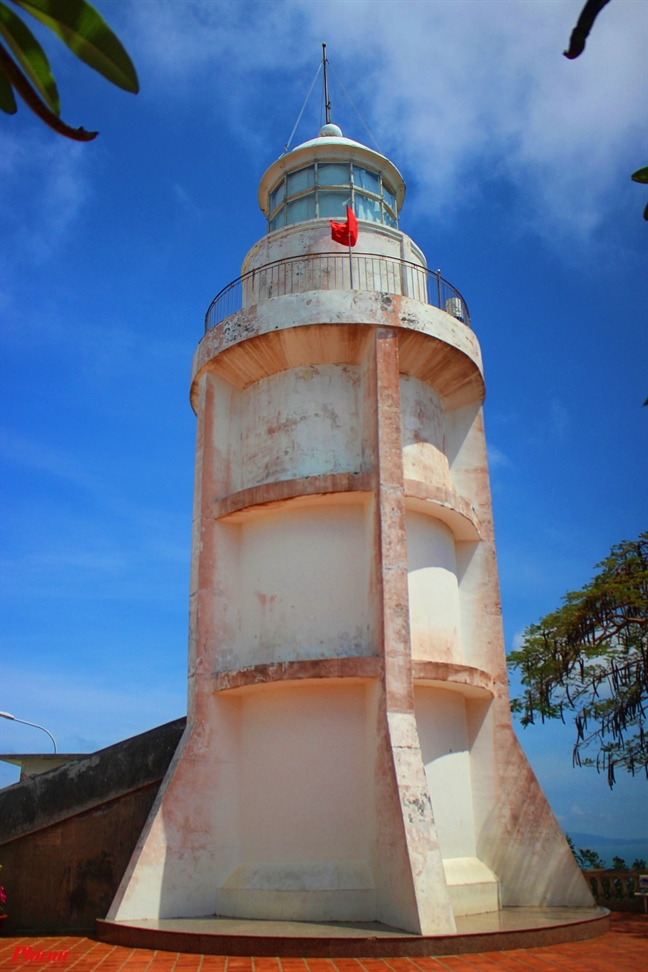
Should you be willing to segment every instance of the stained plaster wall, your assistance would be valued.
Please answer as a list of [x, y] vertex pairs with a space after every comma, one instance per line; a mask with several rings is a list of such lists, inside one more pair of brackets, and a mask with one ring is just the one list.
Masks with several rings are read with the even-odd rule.
[[445, 488], [452, 488], [452, 483], [448, 460], [444, 450], [445, 419], [443, 402], [438, 394], [426, 383], [412, 376], [400, 375], [401, 427], [404, 478], [417, 480]]
[[[334, 251], [344, 255], [343, 250], [332, 245], [329, 219], [321, 219], [294, 225], [264, 237], [247, 253], [240, 272], [245, 273], [276, 261], [312, 254], [327, 253]], [[422, 266], [426, 266], [425, 258], [422, 252], [408, 236], [400, 231], [369, 222], [360, 222], [361, 231], [358, 242], [354, 250], [354, 255], [363, 254], [378, 254], [396, 259], [400, 259]]]
[[242, 393], [239, 408], [241, 423], [239, 454], [241, 489], [280, 479], [291, 479], [321, 474], [361, 470], [361, 430], [359, 410], [359, 366], [329, 364], [290, 369], [256, 382]]

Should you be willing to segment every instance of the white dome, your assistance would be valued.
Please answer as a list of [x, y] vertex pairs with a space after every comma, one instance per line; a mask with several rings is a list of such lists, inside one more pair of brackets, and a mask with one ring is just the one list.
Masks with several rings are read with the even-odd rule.
[[324, 137], [331, 136], [342, 137], [342, 131], [340, 127], [331, 123], [326, 124], [320, 129], [318, 137]]

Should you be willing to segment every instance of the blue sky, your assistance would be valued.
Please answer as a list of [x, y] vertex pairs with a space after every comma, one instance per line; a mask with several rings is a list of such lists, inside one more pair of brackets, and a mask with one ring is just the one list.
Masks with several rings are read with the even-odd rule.
[[[500, 0], [294, 2], [102, 0], [96, 4], [130, 51], [142, 81], [137, 98], [120, 91], [83, 66], [45, 32], [67, 122], [102, 132], [93, 144], [77, 145], [50, 133], [21, 103], [17, 117], [0, 119], [2, 196], [2, 708], [50, 728], [65, 751], [90, 751], [184, 713], [187, 613], [195, 420], [187, 399], [190, 364], [206, 308], [217, 291], [239, 273], [243, 256], [266, 229], [255, 197], [261, 173], [279, 156], [296, 120], [326, 39], [333, 65], [383, 150], [403, 171], [408, 187], [400, 224], [465, 297], [484, 353], [488, 394], [485, 406], [507, 649], [566, 592], [584, 584], [612, 545], [646, 528], [646, 420], [647, 224], [640, 218], [647, 194], [628, 175], [647, 160], [647, 6], [635, 0], [614, 0], [601, 14], [583, 56], [573, 63], [561, 56], [582, 3]], [[594, 771], [571, 769], [571, 729], [553, 725], [520, 731], [521, 740], [564, 828], [614, 837], [639, 837], [647, 828], [645, 780], [623, 778], [612, 793]], [[44, 734], [3, 721], [1, 749], [9, 751], [46, 750]], [[352, 139], [369, 138], [332, 77], [333, 118]], [[320, 124], [321, 98], [313, 97], [292, 144], [314, 136]], [[13, 782], [16, 770], [3, 766], [0, 782]]]

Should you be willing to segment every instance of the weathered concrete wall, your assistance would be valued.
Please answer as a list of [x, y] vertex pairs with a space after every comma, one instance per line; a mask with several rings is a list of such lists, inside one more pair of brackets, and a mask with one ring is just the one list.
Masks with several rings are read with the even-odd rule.
[[[243, 263], [242, 274], [277, 260], [302, 256], [308, 254], [329, 253], [336, 248], [331, 239], [330, 223], [328, 219], [321, 219], [293, 225], [272, 234], [272, 238], [265, 236], [249, 251]], [[354, 249], [354, 255], [371, 254], [378, 254], [425, 266], [425, 259], [421, 251], [408, 236], [400, 231], [383, 225], [363, 222], [358, 244]], [[321, 288], [314, 279], [313, 290]], [[343, 250], [338, 250], [341, 255], [345, 255]]]
[[121, 879], [153, 803], [161, 781], [185, 727], [186, 719], [180, 719], [58, 768], [0, 790], [0, 855], [3, 883], [8, 893], [6, 932], [93, 931], [96, 917], [104, 917]]
[[406, 479], [423, 481], [430, 485], [445, 488], [452, 488], [449, 465], [445, 450], [444, 434], [445, 430], [445, 419], [443, 403], [439, 395], [428, 384], [411, 376], [400, 375], [401, 416], [401, 431], [403, 450], [403, 474]]
[[359, 366], [330, 364], [290, 369], [264, 379], [250, 386], [241, 396], [240, 476], [242, 489], [277, 480], [350, 471], [361, 471], [361, 436], [359, 414]]

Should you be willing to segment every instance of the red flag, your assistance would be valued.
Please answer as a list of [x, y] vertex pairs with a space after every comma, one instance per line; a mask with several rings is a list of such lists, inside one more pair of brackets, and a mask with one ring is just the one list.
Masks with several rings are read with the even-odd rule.
[[347, 215], [347, 221], [344, 223], [338, 223], [331, 220], [331, 234], [333, 241], [337, 242], [343, 245], [352, 247], [356, 244], [358, 237], [358, 226], [357, 219], [351, 208], [347, 205], [346, 209]]

